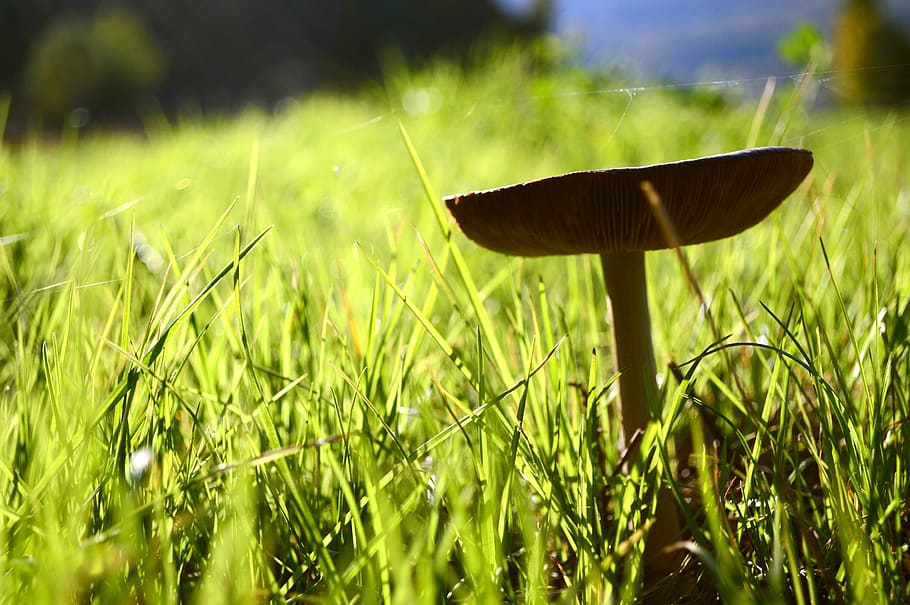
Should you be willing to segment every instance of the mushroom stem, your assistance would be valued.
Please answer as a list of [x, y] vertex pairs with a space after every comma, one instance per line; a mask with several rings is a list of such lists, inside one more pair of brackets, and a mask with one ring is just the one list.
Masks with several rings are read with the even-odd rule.
[[650, 419], [649, 400], [653, 401], [656, 395], [656, 368], [652, 345], [644, 259], [644, 251], [602, 253], [601, 259], [612, 318], [613, 344], [616, 368], [620, 373], [619, 382], [622, 431], [622, 446], [629, 442], [637, 429], [644, 430]]
[[[630, 441], [636, 430], [644, 431], [651, 417], [649, 401], [655, 401], [657, 396], [656, 369], [651, 336], [644, 255], [643, 251], [601, 253], [601, 259], [610, 308], [614, 341], [613, 345], [616, 367], [620, 373], [618, 404], [622, 427], [621, 448]], [[669, 569], [678, 566], [678, 556], [674, 553], [663, 553], [663, 549], [679, 539], [680, 526], [670, 490], [661, 489], [658, 495], [655, 517], [646, 542], [646, 559], [649, 565]]]

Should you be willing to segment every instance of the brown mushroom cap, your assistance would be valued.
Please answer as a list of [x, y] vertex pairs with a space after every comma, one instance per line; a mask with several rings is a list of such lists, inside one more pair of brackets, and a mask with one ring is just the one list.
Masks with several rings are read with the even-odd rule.
[[782, 147], [764, 147], [689, 160], [639, 167], [575, 172], [495, 189], [455, 195], [445, 198], [449, 210], [465, 234], [479, 245], [501, 253], [524, 256], [534, 256], [650, 250], [667, 248], [668, 244], [641, 188], [642, 181], [649, 181], [657, 192], [682, 245], [702, 243], [732, 236], [758, 223], [798, 187], [813, 166], [811, 151]]

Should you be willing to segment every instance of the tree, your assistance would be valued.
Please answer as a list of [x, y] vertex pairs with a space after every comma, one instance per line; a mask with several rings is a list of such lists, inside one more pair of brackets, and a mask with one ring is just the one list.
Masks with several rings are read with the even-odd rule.
[[888, 20], [875, 0], [847, 0], [835, 23], [834, 38], [834, 65], [839, 74], [841, 84], [839, 92], [846, 101], [883, 105], [906, 103], [910, 98], [910, 39], [907, 32]]
[[[441, 55], [463, 60], [479, 39], [518, 41], [542, 33], [548, 21], [550, 0], [532, 0], [531, 8], [524, 17], [508, 13], [493, 0], [309, 0], [220, 0], [216, 3], [175, 0], [120, 0], [115, 7], [134, 16], [160, 51], [167, 70], [157, 90], [159, 101], [167, 108], [173, 108], [188, 100], [210, 107], [239, 106], [251, 100], [267, 102], [322, 87], [348, 87], [381, 74], [383, 57], [392, 51], [409, 62], [419, 62]], [[26, 82], [26, 65], [35, 65], [36, 41], [55, 27], [61, 32], [60, 21], [69, 23], [68, 42], [75, 42], [73, 32], [111, 5], [103, 0], [8, 0], [0, 10], [0, 36], [5, 62], [0, 62], [0, 87], [12, 87], [20, 99]], [[76, 72], [66, 67], [71, 58], [64, 53], [53, 55], [60, 65], [49, 65], [47, 52], [41, 59], [45, 73], [72, 76], [67, 85], [78, 92], [84, 88]], [[65, 102], [53, 104], [56, 112], [64, 111]], [[111, 65], [117, 65], [117, 56], [106, 57]], [[30, 58], [24, 49], [32, 49]]]

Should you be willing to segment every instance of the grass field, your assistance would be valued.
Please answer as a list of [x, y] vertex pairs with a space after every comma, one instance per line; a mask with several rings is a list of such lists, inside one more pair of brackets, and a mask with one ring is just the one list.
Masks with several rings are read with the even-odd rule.
[[[0, 597], [6, 603], [578, 602], [889, 603], [910, 599], [910, 424], [910, 275], [906, 253], [910, 200], [907, 113], [832, 109], [809, 112], [814, 88], [779, 82], [765, 110], [702, 85], [622, 90], [623, 80], [600, 79], [571, 69], [542, 70], [512, 55], [469, 74], [449, 66], [390, 77], [384, 88], [350, 97], [318, 96], [289, 103], [273, 116], [251, 110], [234, 119], [148, 119], [144, 135], [118, 133], [26, 139], [0, 147]], [[597, 257], [505, 258], [468, 243], [443, 211], [442, 195], [580, 169], [654, 163], [768, 144], [804, 146], [815, 152], [815, 167], [807, 182], [764, 223], [738, 237], [684, 251], [717, 325], [713, 330], [674, 253], [648, 256], [651, 307], [664, 413], [621, 473], [610, 339], [603, 283]], [[642, 564], [654, 484], [673, 486], [684, 525], [677, 573], [657, 575]]]

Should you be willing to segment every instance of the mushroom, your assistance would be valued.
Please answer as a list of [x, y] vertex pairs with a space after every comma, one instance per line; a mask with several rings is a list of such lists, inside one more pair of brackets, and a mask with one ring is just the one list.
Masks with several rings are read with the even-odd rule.
[[[613, 349], [619, 376], [618, 408], [624, 440], [630, 440], [637, 430], [644, 430], [651, 418], [649, 402], [657, 399], [656, 370], [651, 337], [644, 259], [645, 251], [713, 241], [735, 235], [760, 222], [797, 188], [812, 168], [813, 157], [809, 150], [780, 147], [764, 147], [688, 160], [638, 167], [574, 172], [505, 187], [450, 196], [444, 200], [461, 230], [474, 242], [496, 252], [527, 257], [592, 253], [600, 255], [612, 319]], [[655, 561], [663, 549], [678, 539], [679, 525], [670, 494], [659, 493], [656, 517], [646, 544], [646, 558]], [[648, 202], [648, 192], [660, 194], [661, 210], [657, 213]], [[674, 241], [668, 241], [667, 226], [671, 227]]]

